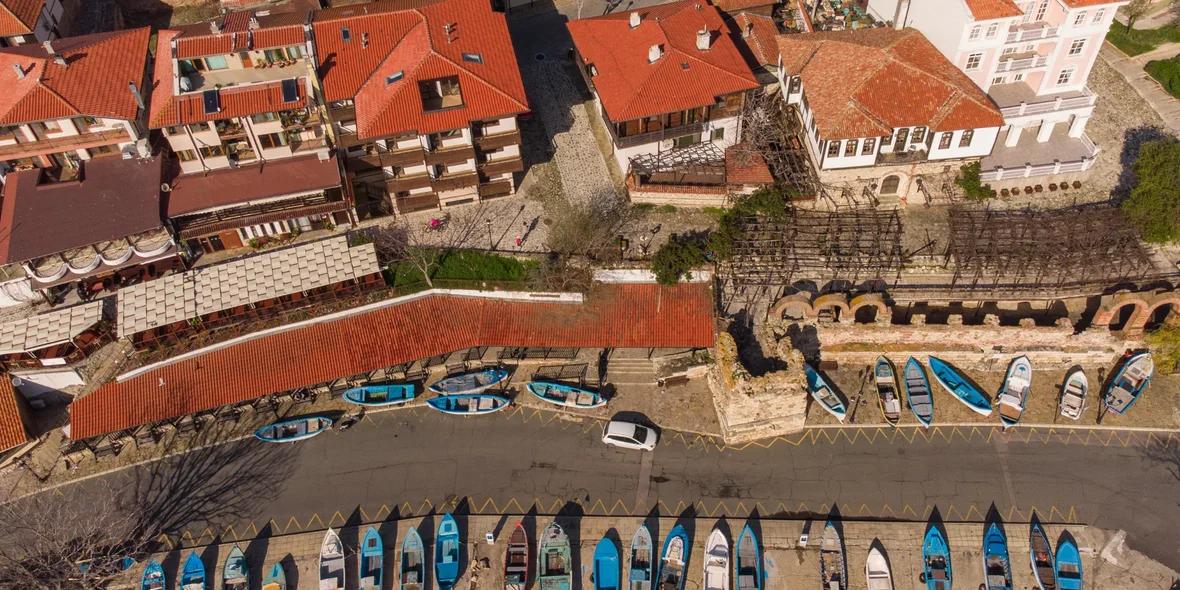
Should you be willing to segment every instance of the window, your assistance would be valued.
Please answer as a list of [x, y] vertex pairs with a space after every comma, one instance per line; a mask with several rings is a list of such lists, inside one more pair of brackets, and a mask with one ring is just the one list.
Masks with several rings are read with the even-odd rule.
[[1084, 50], [1086, 39], [1077, 39], [1072, 42], [1069, 49], [1068, 54], [1069, 57], [1080, 56]]
[[1072, 78], [1073, 70], [1069, 69], [1061, 71], [1057, 79], [1057, 86], [1065, 85], [1069, 84]]
[[200, 148], [201, 155], [205, 158], [211, 158], [225, 155], [224, 149], [220, 144], [215, 146], [205, 146]]
[[180, 126], [168, 126], [170, 127], [165, 127], [164, 131], [166, 135], [171, 136], [181, 135], [182, 133]]
[[1016, 47], [1005, 47], [1002, 51], [1001, 55], [1007, 55], [1011, 54], [1016, 53], [1017, 49]]
[[1086, 20], [1086, 13], [1087, 12], [1083, 11], [1078, 13], [1075, 17], [1074, 22], [1074, 26], [1080, 26], [1084, 24]]
[[845, 142], [844, 157], [852, 157], [856, 155], [858, 146], [858, 140], [849, 140]]
[[180, 162], [188, 162], [197, 159], [196, 152], [190, 149], [186, 149], [184, 150], [179, 150], [175, 152]]
[[1028, 23], [1031, 19], [1034, 3], [1031, 2], [1027, 4], [1021, 6], [1024, 12], [1022, 19], [1022, 23]]
[[694, 134], [680, 137], [674, 139], [673, 144], [674, 148], [683, 148], [700, 143], [700, 134]]
[[964, 130], [961, 136], [959, 144], [959, 147], [969, 147], [973, 138], [973, 130]]
[[725, 136], [725, 128], [717, 128], [712, 131], [712, 141], [723, 141]]
[[969, 40], [973, 41], [978, 39], [980, 37], [981, 29], [981, 25], [975, 25], [970, 31], [969, 36]]
[[182, 74], [187, 75], [196, 72], [205, 71], [206, 67], [204, 61], [198, 58], [197, 59], [185, 60], [179, 60]]
[[275, 121], [279, 120], [279, 115], [275, 112], [265, 112], [267, 113], [256, 114], [251, 116], [251, 120], [256, 124]]
[[925, 133], [926, 129], [923, 127], [915, 127], [910, 138], [910, 143], [922, 143], [925, 138]]
[[349, 27], [341, 27], [341, 38], [343, 42], [351, 42], [351, 32]]
[[61, 130], [59, 124], [55, 121], [43, 121], [38, 124], [41, 130], [46, 133], [57, 132]]
[[190, 127], [193, 131], [198, 132], [210, 130], [212, 128], [210, 122], [199, 122], [191, 125]]
[[966, 71], [971, 71], [979, 69], [981, 62], [983, 53], [974, 53], [967, 56], [966, 67]]
[[1024, 46], [1022, 51], [1028, 53], [1026, 52], [1031, 52], [1036, 50], [1036, 45], [1034, 44], [1028, 44]]
[[92, 157], [112, 154], [117, 152], [117, 145], [107, 145], [103, 146], [97, 146], [89, 149], [89, 152]]
[[1103, 8], [1098, 10], [1095, 14], [1091, 23], [1096, 24], [1100, 23], [1104, 20], [1105, 14], [1105, 9]]
[[994, 77], [991, 82], [992, 85], [997, 85], [1004, 84], [1006, 79], [1002, 76], [997, 76], [999, 77]]
[[448, 77], [418, 82], [418, 84], [424, 111], [432, 111], [461, 106], [464, 104], [462, 98], [459, 77], [454, 75]]
[[210, 70], [222, 70], [229, 69], [228, 62], [224, 56], [209, 56], [204, 59], [206, 67]]
[[264, 149], [279, 147], [287, 145], [287, 140], [284, 134], [278, 133], [272, 133], [268, 134], [263, 134], [258, 136], [260, 146]]
[[390, 75], [385, 78], [385, 82], [386, 86], [391, 85], [403, 79], [404, 77], [404, 71], [398, 71]]
[[949, 149], [952, 141], [953, 132], [943, 132], [940, 138], [939, 149]]
[[1024, 80], [1024, 73], [1018, 73], [1013, 75], [1013, 82], [1020, 82]]
[[991, 23], [988, 28], [985, 35], [987, 39], [994, 39], [997, 33], [999, 25], [998, 23]]
[[864, 140], [861, 152], [862, 155], [872, 155], [876, 146], [876, 138], [868, 138]]
[[96, 118], [87, 116], [74, 117], [72, 120], [79, 133], [86, 133], [93, 127], [99, 126], [100, 124]]
[[1043, 20], [1046, 12], [1048, 4], [1048, 0], [1042, 0], [1037, 9], [1036, 15], [1034, 20], [1039, 21]]
[[840, 141], [830, 141], [828, 145], [827, 156], [830, 157], [838, 157], [840, 153]]

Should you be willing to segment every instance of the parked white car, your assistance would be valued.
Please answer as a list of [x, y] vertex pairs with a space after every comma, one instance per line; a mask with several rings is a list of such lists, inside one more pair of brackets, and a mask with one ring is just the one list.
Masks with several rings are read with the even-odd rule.
[[615, 420], [610, 422], [605, 426], [602, 440], [605, 444], [633, 450], [653, 451], [658, 441], [658, 437], [655, 431], [645, 426], [629, 422]]

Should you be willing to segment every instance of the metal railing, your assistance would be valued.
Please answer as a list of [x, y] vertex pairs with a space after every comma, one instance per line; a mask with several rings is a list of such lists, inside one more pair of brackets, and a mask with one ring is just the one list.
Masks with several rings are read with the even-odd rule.
[[1009, 32], [1006, 38], [1006, 43], [1012, 43], [1056, 37], [1059, 31], [1059, 27], [1050, 27], [1045, 25], [1041, 27], [1033, 29], [1025, 29]]
[[1015, 105], [1001, 108], [1001, 112], [1004, 117], [1034, 115], [1095, 105], [1097, 96], [1087, 87], [1082, 87], [1082, 96], [1067, 98], [1058, 97], [1053, 100], [1038, 102], [1025, 102]]
[[1000, 61], [995, 72], [1008, 72], [1031, 69], [1045, 66], [1048, 60], [1047, 56], [1038, 55], [1032, 57], [1020, 59], [1004, 60]]

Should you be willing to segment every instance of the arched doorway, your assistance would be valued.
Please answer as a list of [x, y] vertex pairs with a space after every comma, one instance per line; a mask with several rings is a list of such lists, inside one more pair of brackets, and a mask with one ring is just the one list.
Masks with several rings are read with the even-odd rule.
[[892, 195], [897, 194], [900, 183], [900, 177], [897, 175], [889, 175], [883, 179], [880, 192], [883, 195]]

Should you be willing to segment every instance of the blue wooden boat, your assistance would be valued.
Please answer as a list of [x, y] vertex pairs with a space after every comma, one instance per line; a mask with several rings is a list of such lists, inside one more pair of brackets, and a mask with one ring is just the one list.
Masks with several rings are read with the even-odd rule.
[[331, 426], [332, 422], [328, 417], [310, 416], [271, 424], [258, 429], [254, 434], [255, 438], [263, 441], [276, 443], [291, 442], [307, 439], [323, 432]]
[[457, 523], [451, 514], [445, 514], [439, 524], [435, 541], [435, 576], [440, 590], [450, 590], [458, 580], [460, 555], [460, 543]]
[[993, 411], [990, 401], [979, 389], [972, 385], [957, 371], [947, 363], [931, 355], [929, 362], [934, 377], [946, 390], [972, 410], [984, 416], [989, 416]]
[[900, 393], [898, 385], [897, 375], [892, 363], [883, 355], [877, 359], [874, 369], [879, 408], [884, 418], [890, 426], [897, 426], [900, 419], [901, 409]]
[[593, 576], [594, 590], [619, 590], [620, 576], [619, 551], [612, 540], [604, 537], [597, 545], [593, 557]]
[[605, 406], [607, 402], [603, 396], [597, 393], [563, 384], [533, 381], [526, 384], [526, 388], [535, 396], [545, 401], [561, 406], [587, 409]]
[[983, 540], [983, 560], [985, 575], [985, 582], [986, 590], [1013, 590], [1011, 566], [1006, 537], [998, 524], [992, 522], [985, 533]]
[[543, 530], [538, 546], [538, 582], [539, 590], [572, 590], [572, 575], [571, 546], [567, 533], [554, 521]]
[[1110, 387], [1103, 399], [1103, 405], [1112, 412], [1122, 415], [1134, 404], [1149, 384], [1154, 372], [1154, 363], [1150, 353], [1145, 352], [1134, 355], [1127, 360], [1112, 382]]
[[222, 577], [223, 583], [222, 590], [248, 590], [249, 586], [249, 569], [245, 555], [239, 547], [235, 544], [229, 553], [224, 563]]
[[455, 395], [446, 395], [426, 400], [429, 406], [446, 414], [459, 415], [479, 415], [492, 413], [508, 407], [510, 402], [507, 398], [489, 394], [459, 394]]
[[359, 562], [359, 585], [362, 590], [382, 590], [383, 570], [383, 556], [384, 552], [382, 539], [375, 527], [369, 527], [362, 539]]
[[108, 556], [94, 559], [81, 560], [76, 563], [79, 574], [84, 574], [94, 567], [100, 567], [107, 568], [112, 562], [119, 572], [124, 572], [131, 568], [136, 562], [134, 558], [128, 556], [118, 559], [113, 559]]
[[736, 542], [735, 551], [736, 556], [735, 563], [735, 577], [737, 581], [737, 590], [762, 590], [763, 580], [760, 549], [755, 535], [751, 527], [747, 524], [743, 529]]
[[936, 526], [931, 525], [926, 534], [923, 546], [924, 573], [927, 590], [951, 590], [952, 580], [951, 557], [949, 551], [949, 547], [945, 538]]
[[830, 590], [848, 590], [847, 564], [844, 543], [841, 535], [834, 522], [829, 519], [825, 525], [821, 539], [820, 566], [822, 588]]
[[194, 551], [190, 552], [183, 565], [178, 588], [181, 590], [206, 590], [206, 569], [198, 554]]
[[261, 590], [286, 590], [287, 584], [284, 570], [281, 563], [275, 563], [264, 580], [262, 585]]
[[348, 389], [342, 395], [345, 401], [362, 406], [387, 406], [405, 403], [415, 398], [415, 386], [411, 384], [383, 384], [381, 385], [369, 385]]
[[425, 578], [425, 560], [424, 545], [420, 536], [414, 527], [410, 527], [403, 540], [402, 545], [399, 572], [399, 584], [401, 590], [422, 590]]
[[508, 373], [505, 369], [492, 368], [453, 376], [442, 379], [429, 386], [430, 390], [436, 393], [445, 395], [478, 394], [504, 381], [508, 377]]
[[834, 390], [818, 371], [805, 363], [804, 367], [809, 391], [814, 400], [835, 417], [842, 422], [846, 416], [847, 410], [845, 403], [836, 395]]
[[934, 403], [926, 373], [920, 362], [910, 356], [904, 371], [904, 383], [910, 409], [921, 424], [927, 427], [931, 425], [934, 414]]
[[1034, 518], [1030, 526], [1030, 537], [1029, 541], [1031, 562], [1039, 590], [1058, 590], [1059, 586], [1057, 578], [1057, 571], [1053, 551], [1046, 534], [1040, 523]]
[[682, 525], [676, 525], [670, 532], [666, 538], [661, 555], [660, 570], [658, 581], [658, 590], [683, 590], [686, 576], [686, 566], [688, 561], [689, 549], [687, 533]]
[[640, 525], [633, 537], [630, 549], [629, 578], [629, 590], [651, 590], [654, 564], [653, 555], [653, 542], [648, 528], [644, 525]]
[[147, 565], [142, 576], [140, 590], [164, 590], [166, 583], [164, 572], [161, 566], [157, 561], [153, 559]]
[[1061, 590], [1083, 590], [1082, 564], [1077, 546], [1069, 532], [1063, 534], [1059, 541], [1055, 558], [1058, 581]]
[[1031, 363], [1026, 356], [1021, 356], [1011, 362], [1004, 381], [997, 395], [996, 399], [1002, 424], [1006, 428], [1017, 425], [1021, 419], [1031, 389], [1032, 369]]

